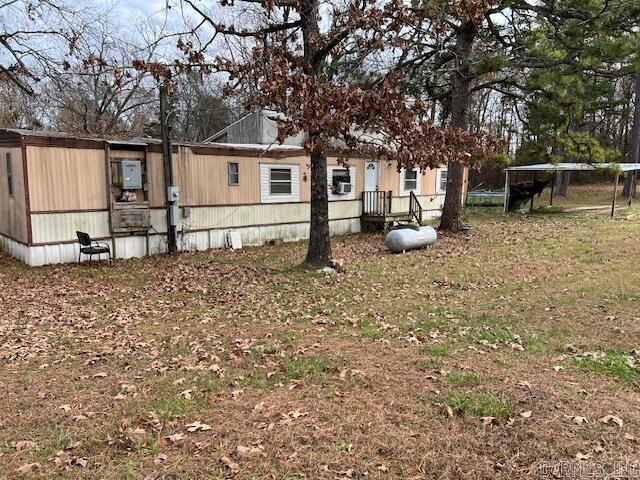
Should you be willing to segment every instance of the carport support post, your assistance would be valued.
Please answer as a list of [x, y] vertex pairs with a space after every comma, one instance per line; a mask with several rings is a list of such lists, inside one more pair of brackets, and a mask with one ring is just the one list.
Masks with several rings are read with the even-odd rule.
[[556, 177], [556, 172], [554, 171], [552, 178], [551, 184], [550, 201], [549, 206], [552, 206], [553, 204], [554, 189], [555, 185]]
[[504, 213], [508, 213], [509, 196], [510, 192], [509, 185], [509, 178], [510, 174], [509, 170], [505, 170], [505, 186], [504, 207]]
[[[534, 199], [535, 195], [532, 195], [530, 203], [530, 206], [529, 213], [533, 213], [534, 201]], [[533, 185], [535, 186], [536, 177], [536, 173], [534, 170], [533, 172]]]
[[632, 175], [631, 182], [631, 187], [629, 190], [628, 206], [631, 207], [632, 203], [633, 195], [633, 185], [635, 184], [636, 180], [636, 178], [637, 170], [634, 170], [631, 175]]
[[611, 213], [611, 217], [614, 217], [614, 215], [616, 204], [617, 191], [618, 187], [619, 179], [619, 173], [616, 174], [614, 192], [613, 196]]

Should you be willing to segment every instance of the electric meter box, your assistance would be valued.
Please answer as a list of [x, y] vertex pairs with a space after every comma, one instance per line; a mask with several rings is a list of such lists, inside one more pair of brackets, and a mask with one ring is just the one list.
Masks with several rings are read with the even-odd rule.
[[175, 202], [179, 201], [179, 196], [180, 198], [179, 191], [179, 187], [175, 186], [168, 186], [167, 189], [167, 200]]
[[123, 160], [118, 163], [118, 175], [121, 188], [125, 190], [137, 190], [143, 188], [142, 177], [142, 162], [139, 160]]

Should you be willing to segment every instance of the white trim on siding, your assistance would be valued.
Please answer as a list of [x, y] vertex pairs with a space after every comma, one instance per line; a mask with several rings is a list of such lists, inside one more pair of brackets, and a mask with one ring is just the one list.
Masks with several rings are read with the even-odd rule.
[[[403, 187], [405, 187], [405, 175], [406, 169], [402, 168], [399, 175], [400, 179], [399, 184], [399, 196], [409, 196], [411, 190], [407, 190]], [[417, 172], [417, 177], [416, 188], [417, 189], [413, 190], [416, 195], [420, 195], [421, 191], [421, 185], [423, 176], [417, 168], [412, 170]]]
[[344, 166], [337, 165], [327, 166], [327, 179], [328, 197], [329, 201], [338, 200], [355, 200], [357, 187], [356, 182], [356, 166], [349, 166], [349, 174], [351, 178], [351, 182], [353, 186], [351, 194], [344, 195], [340, 195], [332, 193], [332, 181], [333, 183], [332, 175], [334, 170], [346, 169]]
[[[266, 164], [260, 163], [261, 203], [268, 203], [299, 202], [300, 200], [300, 188], [299, 165], [289, 164]], [[270, 195], [270, 171], [272, 168], [279, 169], [288, 168], [291, 172], [291, 195]]]
[[436, 193], [437, 193], [441, 194], [446, 193], [446, 186], [444, 190], [440, 188], [442, 172], [448, 172], [447, 168], [438, 168], [436, 173], [436, 186], [435, 184], [436, 189]]

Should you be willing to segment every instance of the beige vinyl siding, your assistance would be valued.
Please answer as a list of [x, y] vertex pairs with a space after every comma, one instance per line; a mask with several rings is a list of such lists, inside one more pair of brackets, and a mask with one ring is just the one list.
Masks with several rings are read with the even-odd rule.
[[136, 150], [134, 151], [122, 150], [112, 149], [110, 150], [110, 154], [112, 158], [135, 159], [145, 159], [145, 152]]
[[[27, 213], [25, 191], [22, 151], [20, 147], [11, 147], [13, 148], [2, 147], [0, 150], [0, 233], [21, 242], [28, 243]], [[11, 157], [13, 195], [9, 197], [6, 163], [6, 155], [8, 152]]]
[[147, 178], [149, 190], [148, 195], [149, 202], [151, 207], [164, 207], [166, 200], [165, 182], [164, 171], [164, 166], [162, 153], [149, 152], [147, 155]]
[[105, 167], [105, 151], [100, 149], [83, 149], [52, 147], [27, 146], [27, 165], [29, 177], [29, 191], [31, 211], [73, 211], [103, 209], [107, 209], [107, 201]]
[[[174, 175], [181, 192], [180, 204], [194, 206], [219, 205], [256, 204], [261, 203], [260, 163], [295, 165], [299, 166], [300, 178], [308, 162], [306, 156], [277, 159], [265, 157], [261, 158], [257, 153], [254, 157], [194, 154], [189, 147], [180, 147], [178, 154], [174, 154]], [[235, 186], [228, 185], [227, 162], [236, 162], [239, 166], [239, 185]], [[306, 189], [300, 185], [300, 201], [308, 201], [309, 195]]]

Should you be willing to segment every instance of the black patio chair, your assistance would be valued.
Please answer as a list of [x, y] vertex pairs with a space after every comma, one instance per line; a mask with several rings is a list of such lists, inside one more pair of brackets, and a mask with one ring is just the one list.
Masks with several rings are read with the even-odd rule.
[[80, 245], [78, 262], [80, 263], [82, 254], [89, 255], [89, 261], [91, 261], [93, 255], [98, 255], [98, 261], [100, 261], [100, 255], [104, 254], [108, 254], [110, 265], [113, 265], [113, 261], [109, 245], [105, 242], [101, 242], [91, 239], [90, 235], [84, 232], [76, 231], [76, 232]]

